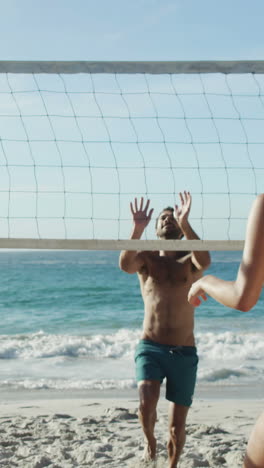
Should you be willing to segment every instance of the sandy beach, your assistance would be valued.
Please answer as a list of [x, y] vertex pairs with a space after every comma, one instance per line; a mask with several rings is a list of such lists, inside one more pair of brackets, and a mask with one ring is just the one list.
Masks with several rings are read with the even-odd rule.
[[[79, 396], [47, 393], [28, 392], [24, 394], [3, 394], [1, 398], [0, 411], [1, 426], [0, 433], [0, 467], [42, 468], [105, 467], [126, 468], [151, 466], [158, 468], [167, 467], [166, 441], [167, 435], [167, 416], [168, 402], [163, 398], [159, 401], [156, 434], [158, 441], [158, 454], [156, 463], [145, 464], [142, 460], [144, 443], [137, 417], [137, 402], [136, 393], [124, 398], [123, 396], [111, 397], [100, 396], [100, 392], [92, 397], [86, 398]], [[216, 467], [241, 468], [247, 439], [255, 419], [264, 407], [264, 401], [260, 399], [208, 399], [196, 398], [189, 413], [187, 428], [187, 440], [180, 464], [180, 468]]]
[[[136, 277], [126, 275], [118, 269], [118, 252], [29, 252], [2, 252], [0, 259], [1, 292], [0, 381], [0, 468], [71, 468], [92, 467], [139, 468], [145, 465], [141, 461], [144, 450], [144, 440], [137, 416], [138, 398], [135, 380], [134, 355], [141, 331], [143, 315], [140, 292]], [[187, 419], [187, 440], [179, 468], [220, 467], [241, 468], [247, 439], [257, 416], [264, 408], [263, 377], [264, 332], [263, 311], [264, 295], [251, 314], [241, 314], [208, 300], [205, 306], [197, 311], [195, 333], [199, 359], [199, 364], [194, 402]], [[165, 387], [164, 381], [158, 408], [156, 431], [158, 446], [156, 467], [167, 468], [168, 404], [164, 397]], [[240, 258], [236, 253], [215, 252], [210, 273], [228, 280], [236, 274]]]

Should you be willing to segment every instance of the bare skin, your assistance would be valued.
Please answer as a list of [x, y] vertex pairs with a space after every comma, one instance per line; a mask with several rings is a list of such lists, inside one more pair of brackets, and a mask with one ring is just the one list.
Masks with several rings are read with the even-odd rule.
[[244, 463], [244, 468], [264, 468], [264, 413], [262, 413], [258, 419], [252, 431], [247, 445], [247, 449], [245, 458]]
[[[190, 304], [197, 306], [201, 303], [202, 299], [206, 300], [206, 293], [219, 302], [226, 306], [245, 312], [250, 310], [256, 303], [259, 298], [264, 282], [264, 193], [257, 196], [254, 202], [249, 215], [247, 226], [245, 243], [242, 261], [238, 270], [237, 276], [234, 281], [225, 281], [210, 275], [206, 276], [194, 283], [190, 289], [188, 297]], [[248, 443], [246, 457], [244, 463], [244, 468], [264, 468], [264, 412], [258, 420], [253, 430]]]
[[[138, 274], [145, 309], [142, 334], [141, 338], [164, 344], [176, 346], [195, 346], [194, 333], [194, 308], [187, 300], [187, 295], [192, 283], [201, 277], [203, 270], [210, 265], [210, 255], [206, 252], [195, 252], [185, 253], [173, 251], [146, 252], [122, 251], [120, 255], [120, 268], [128, 273], [134, 273]], [[153, 380], [143, 380], [138, 383], [139, 391], [139, 417], [145, 437], [146, 443], [145, 460], [155, 460], [156, 452], [156, 440], [154, 434], [154, 430], [156, 418], [156, 409], [160, 393], [160, 382]], [[176, 205], [174, 211], [164, 210], [159, 216], [156, 229], [158, 237], [162, 239], [180, 239], [183, 235], [188, 239], [198, 239], [197, 235], [192, 229], [189, 223], [188, 218], [191, 206], [191, 196], [188, 192], [180, 193], [180, 206]], [[178, 405], [170, 402], [169, 421], [169, 439], [168, 444], [169, 468], [176, 468], [185, 440], [185, 423], [189, 407]], [[153, 209], [149, 209], [150, 200], [145, 203], [142, 197], [140, 201], [136, 200], [130, 206], [133, 219], [133, 227], [131, 239], [140, 239], [152, 216]]]

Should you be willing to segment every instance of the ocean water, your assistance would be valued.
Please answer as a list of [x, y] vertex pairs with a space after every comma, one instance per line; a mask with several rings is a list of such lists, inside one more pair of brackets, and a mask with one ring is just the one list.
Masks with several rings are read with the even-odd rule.
[[[128, 275], [118, 269], [118, 252], [46, 251], [1, 251], [0, 256], [0, 390], [39, 390], [44, 389], [68, 391], [108, 390], [113, 389], [119, 390], [135, 388], [133, 355], [135, 346], [139, 338], [143, 316], [143, 305], [136, 275]], [[211, 299], [195, 310], [195, 334], [200, 359], [197, 388], [204, 386], [212, 392], [222, 386], [239, 389], [245, 387], [263, 386], [264, 370], [264, 293], [258, 303], [250, 313], [243, 313], [225, 308]], [[207, 271], [227, 280], [234, 279], [241, 257], [241, 252], [214, 252], [212, 256], [212, 267]]]

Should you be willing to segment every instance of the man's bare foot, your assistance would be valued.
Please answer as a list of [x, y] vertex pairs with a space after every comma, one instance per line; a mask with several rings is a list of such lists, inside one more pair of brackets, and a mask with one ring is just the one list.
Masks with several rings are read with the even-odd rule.
[[154, 437], [152, 441], [149, 440], [146, 442], [144, 451], [143, 455], [143, 459], [146, 463], [147, 462], [155, 460], [156, 456], [156, 440]]

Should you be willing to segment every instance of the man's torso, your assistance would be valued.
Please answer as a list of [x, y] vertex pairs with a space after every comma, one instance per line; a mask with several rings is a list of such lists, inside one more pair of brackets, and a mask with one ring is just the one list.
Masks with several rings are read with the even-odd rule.
[[187, 302], [187, 295], [192, 283], [201, 276], [201, 272], [194, 268], [191, 259], [191, 254], [178, 258], [167, 256], [160, 256], [158, 252], [144, 252], [141, 254], [144, 261], [144, 265], [138, 274], [141, 288], [141, 291], [145, 306], [145, 313], [142, 338], [152, 340], [162, 344], [185, 346], [195, 346], [193, 333], [194, 323], [194, 308]]

